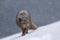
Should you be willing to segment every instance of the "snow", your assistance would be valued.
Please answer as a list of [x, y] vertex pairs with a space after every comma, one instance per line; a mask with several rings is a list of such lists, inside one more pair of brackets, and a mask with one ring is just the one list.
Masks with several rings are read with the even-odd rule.
[[0, 39], [1, 40], [60, 40], [60, 21], [56, 22], [51, 24], [49, 24], [45, 26], [40, 27], [35, 30], [29, 30], [29, 33], [27, 35], [23, 36], [21, 36], [21, 33], [17, 33], [13, 35]]

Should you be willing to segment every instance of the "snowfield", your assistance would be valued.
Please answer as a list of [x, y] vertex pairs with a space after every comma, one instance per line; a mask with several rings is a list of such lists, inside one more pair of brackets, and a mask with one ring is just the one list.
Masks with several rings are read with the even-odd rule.
[[1, 40], [60, 40], [60, 21], [56, 22], [51, 24], [49, 24], [45, 26], [40, 27], [35, 30], [29, 30], [29, 33], [27, 35], [23, 36], [21, 36], [21, 33], [17, 33], [13, 35], [0, 39]]

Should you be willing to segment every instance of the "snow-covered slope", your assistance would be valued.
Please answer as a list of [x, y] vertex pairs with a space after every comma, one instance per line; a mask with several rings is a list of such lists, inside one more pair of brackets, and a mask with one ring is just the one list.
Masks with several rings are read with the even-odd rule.
[[28, 34], [24, 36], [21, 36], [21, 33], [18, 33], [4, 38], [0, 39], [1, 40], [60, 40], [60, 21], [56, 22], [51, 24], [49, 24], [45, 26], [40, 27], [35, 30], [30, 30]]

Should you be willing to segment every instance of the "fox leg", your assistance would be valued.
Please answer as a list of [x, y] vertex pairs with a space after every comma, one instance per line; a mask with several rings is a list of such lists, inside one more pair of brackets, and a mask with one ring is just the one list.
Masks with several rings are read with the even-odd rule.
[[23, 36], [28, 33], [28, 29], [27, 28], [23, 28], [25, 29], [22, 29], [22, 36]]

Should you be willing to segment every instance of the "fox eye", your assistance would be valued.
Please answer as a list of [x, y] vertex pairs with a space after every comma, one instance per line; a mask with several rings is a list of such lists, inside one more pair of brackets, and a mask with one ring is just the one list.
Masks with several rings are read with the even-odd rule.
[[22, 20], [20, 17], [19, 19], [20, 23]]

